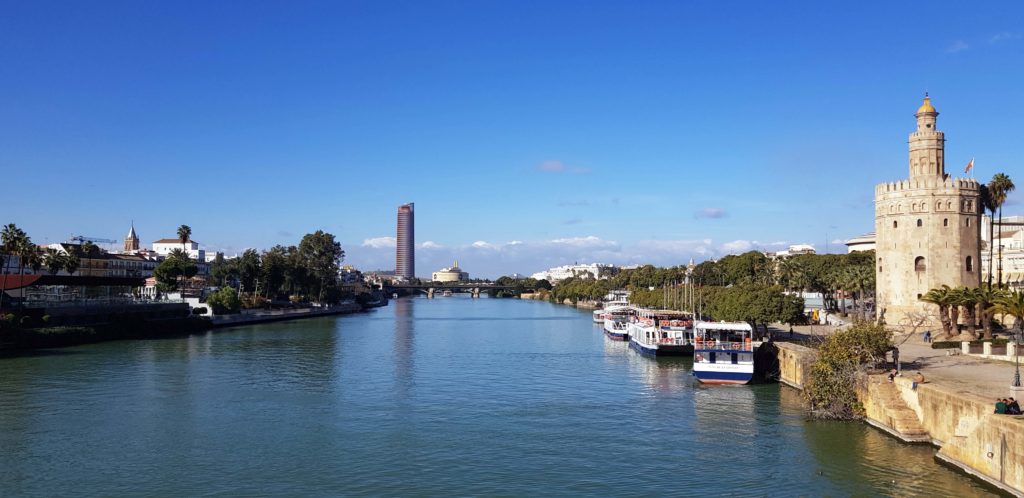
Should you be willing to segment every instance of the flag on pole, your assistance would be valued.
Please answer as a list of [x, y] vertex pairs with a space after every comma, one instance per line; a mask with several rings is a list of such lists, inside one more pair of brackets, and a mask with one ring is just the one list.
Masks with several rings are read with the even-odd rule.
[[967, 173], [971, 171], [973, 167], [974, 159], [975, 158], [972, 158], [967, 165], [964, 172]]

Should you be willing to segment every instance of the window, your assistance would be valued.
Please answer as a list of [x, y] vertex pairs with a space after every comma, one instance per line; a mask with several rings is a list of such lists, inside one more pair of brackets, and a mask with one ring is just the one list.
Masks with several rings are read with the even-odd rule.
[[922, 219], [918, 219], [917, 222], [917, 227], [922, 227], [923, 225]]
[[970, 218], [967, 218], [966, 221], [966, 226], [969, 227], [971, 226], [970, 220], [971, 222]]
[[893, 227], [894, 229], [897, 228], [897, 221], [893, 221]]
[[914, 259], [914, 266], [915, 272], [921, 272], [926, 271], [926, 264], [924, 256], [920, 256]]
[[973, 260], [971, 256], [967, 256], [966, 259], [965, 264], [967, 273], [968, 272], [973, 272]]
[[943, 221], [943, 225], [944, 227], [948, 227], [948, 218], [945, 218]]

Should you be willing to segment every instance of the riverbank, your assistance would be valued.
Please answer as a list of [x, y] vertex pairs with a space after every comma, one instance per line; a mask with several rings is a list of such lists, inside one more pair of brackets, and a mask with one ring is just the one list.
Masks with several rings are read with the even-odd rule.
[[387, 305], [386, 299], [362, 305], [354, 302], [321, 308], [308, 308], [281, 310], [245, 310], [241, 313], [209, 317], [183, 316], [172, 318], [152, 318], [145, 314], [110, 313], [103, 322], [97, 323], [92, 316], [81, 324], [41, 327], [11, 327], [0, 330], [0, 352], [16, 352], [36, 349], [57, 348], [119, 340], [160, 339], [186, 336], [211, 330], [244, 325], [356, 313]]
[[[865, 422], [907, 443], [929, 443], [939, 448], [935, 458], [1003, 491], [1018, 496], [1024, 496], [1024, 416], [997, 415], [993, 413], [994, 400], [964, 390], [962, 385], [949, 383], [940, 377], [929, 379], [916, 387], [909, 377], [898, 377], [891, 384], [885, 374], [866, 375], [856, 395], [865, 408]], [[799, 345], [779, 342], [780, 380], [791, 387], [802, 390], [816, 356], [816, 350]]]

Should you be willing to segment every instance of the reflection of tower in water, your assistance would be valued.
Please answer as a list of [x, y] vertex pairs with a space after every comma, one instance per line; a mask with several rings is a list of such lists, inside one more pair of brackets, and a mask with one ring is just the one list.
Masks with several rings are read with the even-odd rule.
[[413, 371], [414, 333], [413, 315], [414, 299], [408, 298], [399, 298], [391, 302], [394, 316], [393, 356], [395, 364], [395, 380], [397, 392], [402, 395], [406, 395], [413, 382], [412, 375]]

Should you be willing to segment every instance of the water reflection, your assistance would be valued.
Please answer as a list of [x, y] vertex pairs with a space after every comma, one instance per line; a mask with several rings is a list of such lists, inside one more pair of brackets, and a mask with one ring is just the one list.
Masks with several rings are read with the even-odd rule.
[[[627, 347], [623, 353], [630, 370], [632, 376], [640, 379], [651, 390], [658, 393], [674, 392], [686, 389], [690, 389], [693, 382], [692, 372], [692, 359], [684, 357], [651, 358], [645, 357]], [[613, 342], [606, 338], [605, 342]]]
[[395, 370], [396, 395], [405, 398], [409, 396], [409, 392], [413, 385], [415, 326], [413, 317], [414, 313], [415, 300], [410, 298], [391, 300], [390, 305], [393, 309], [394, 317], [393, 351]]

